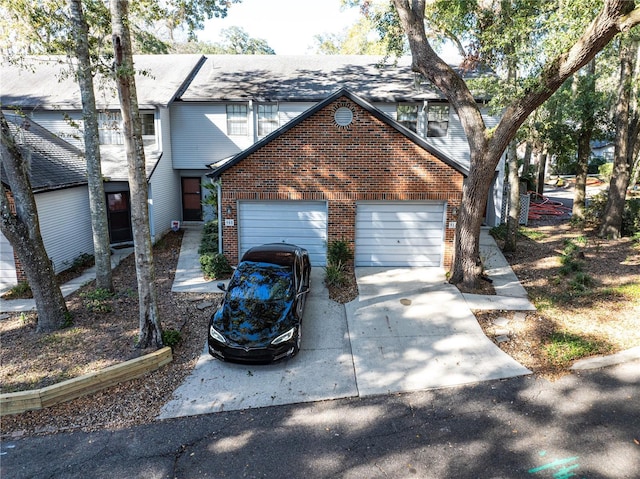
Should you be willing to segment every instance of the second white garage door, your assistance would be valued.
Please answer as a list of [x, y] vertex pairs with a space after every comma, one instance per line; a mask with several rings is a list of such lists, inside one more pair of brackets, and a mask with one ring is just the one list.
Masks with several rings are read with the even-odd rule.
[[245, 201], [239, 203], [239, 243], [240, 255], [244, 254], [249, 248], [268, 243], [288, 243], [297, 245], [308, 250], [310, 255], [310, 259], [313, 266], [326, 266], [327, 225], [327, 202], [287, 201], [255, 202]]
[[367, 202], [357, 204], [355, 255], [355, 266], [442, 266], [445, 219], [445, 202]]

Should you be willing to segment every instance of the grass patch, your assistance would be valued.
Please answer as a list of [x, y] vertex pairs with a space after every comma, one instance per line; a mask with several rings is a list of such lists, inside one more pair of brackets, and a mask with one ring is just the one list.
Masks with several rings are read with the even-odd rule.
[[605, 354], [611, 351], [612, 347], [607, 343], [603, 341], [588, 339], [579, 335], [567, 332], [554, 332], [549, 337], [543, 349], [550, 362], [556, 365], [564, 367], [568, 366], [575, 360], [599, 354]]
[[543, 232], [536, 229], [521, 227], [519, 233], [523, 236], [533, 241], [540, 241], [546, 238], [548, 235]]

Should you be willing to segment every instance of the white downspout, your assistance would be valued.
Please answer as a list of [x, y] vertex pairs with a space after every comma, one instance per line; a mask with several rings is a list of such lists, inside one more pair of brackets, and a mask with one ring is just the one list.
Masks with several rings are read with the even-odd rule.
[[217, 200], [217, 206], [218, 212], [217, 210], [218, 220], [218, 236], [219, 234], [218, 243], [218, 252], [222, 254], [222, 220], [223, 222], [222, 216], [221, 193], [221, 181], [220, 179], [216, 182]]

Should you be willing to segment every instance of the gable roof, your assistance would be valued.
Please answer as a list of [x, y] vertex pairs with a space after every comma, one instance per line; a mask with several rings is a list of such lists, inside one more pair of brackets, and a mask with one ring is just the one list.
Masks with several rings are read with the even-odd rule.
[[[444, 96], [427, 80], [420, 81], [411, 68], [412, 60], [407, 56], [390, 61], [381, 56], [355, 55], [310, 55], [298, 56], [276, 55], [207, 55], [206, 61], [179, 99], [183, 101], [246, 101], [250, 99], [258, 101], [321, 101], [342, 86], [369, 101], [388, 101], [393, 102], [431, 100], [444, 100]], [[452, 65], [465, 79], [487, 73], [464, 71]]]
[[[5, 114], [10, 130], [15, 136], [16, 142], [21, 148], [25, 157], [30, 163], [30, 180], [32, 189], [34, 193], [84, 185], [87, 184], [86, 165], [83, 152], [79, 149], [65, 141], [31, 120], [15, 114]], [[6, 172], [2, 168], [2, 182], [6, 184]]]
[[[25, 58], [22, 65], [15, 65], [4, 59], [0, 65], [0, 72], [2, 79], [2, 91], [0, 95], [0, 102], [5, 109], [10, 106], [26, 109], [44, 108], [53, 109], [81, 110], [82, 106], [79, 87], [73, 75], [69, 73], [70, 60], [63, 56], [31, 56]], [[136, 81], [139, 109], [152, 109], [158, 106], [166, 107], [184, 90], [205, 59], [203, 55], [134, 55], [134, 65], [137, 72]], [[97, 107], [107, 109], [119, 109], [119, 103], [114, 82], [98, 74], [94, 80]]]
[[357, 95], [345, 88], [341, 88], [306, 111], [243, 151], [225, 161], [215, 163], [209, 166], [214, 170], [206, 175], [217, 179], [225, 171], [238, 163], [268, 143], [274, 140], [330, 104], [344, 97], [354, 102], [367, 111], [376, 118], [402, 134], [416, 144], [433, 155], [438, 159], [467, 177], [469, 173], [467, 168], [427, 142], [421, 137], [391, 118]]

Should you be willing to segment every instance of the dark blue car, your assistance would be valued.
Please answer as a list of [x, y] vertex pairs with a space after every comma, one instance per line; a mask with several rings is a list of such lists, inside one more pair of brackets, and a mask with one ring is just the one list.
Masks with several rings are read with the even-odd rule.
[[222, 283], [217, 286], [226, 293], [222, 304], [212, 317], [209, 325], [208, 344], [209, 354], [224, 361], [255, 363], [267, 363], [295, 355], [300, 349], [302, 319], [307, 295], [309, 291], [311, 267], [307, 250], [293, 245], [276, 243], [251, 248], [244, 254], [226, 289]]

